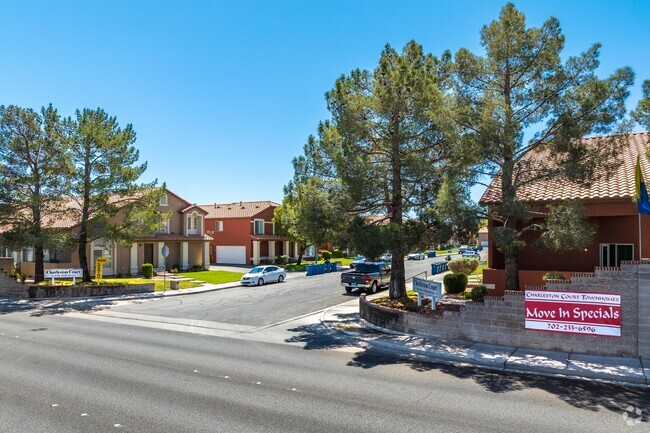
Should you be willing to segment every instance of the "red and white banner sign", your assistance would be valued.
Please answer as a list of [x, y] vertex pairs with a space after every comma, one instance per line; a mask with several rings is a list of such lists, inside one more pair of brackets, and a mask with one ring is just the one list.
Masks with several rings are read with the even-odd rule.
[[525, 329], [555, 332], [584, 334], [614, 337], [621, 337], [621, 298], [620, 294], [549, 291], [542, 291], [526, 290], [525, 295]]

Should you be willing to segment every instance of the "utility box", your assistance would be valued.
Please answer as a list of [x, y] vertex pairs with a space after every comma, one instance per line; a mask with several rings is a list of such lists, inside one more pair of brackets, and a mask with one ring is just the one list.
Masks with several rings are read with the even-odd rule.
[[170, 280], [170, 288], [173, 290], [178, 290], [179, 288], [179, 281], [177, 280]]

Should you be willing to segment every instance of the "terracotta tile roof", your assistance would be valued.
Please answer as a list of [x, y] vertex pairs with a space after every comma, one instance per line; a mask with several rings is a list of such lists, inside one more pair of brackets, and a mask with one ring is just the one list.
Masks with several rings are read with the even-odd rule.
[[[650, 148], [650, 132], [629, 133], [628, 144], [622, 151], [622, 163], [616, 171], [610, 174], [609, 179], [604, 173], [589, 186], [583, 186], [567, 181], [560, 182], [556, 179], [549, 179], [537, 181], [521, 187], [517, 192], [517, 196], [520, 200], [530, 202], [552, 202], [566, 200], [581, 200], [585, 201], [602, 200], [633, 200], [635, 193], [635, 171], [637, 156], [641, 155], [641, 168], [647, 186], [650, 179], [650, 160], [643, 156]], [[479, 201], [482, 204], [493, 204], [500, 202], [500, 178], [496, 175]], [[589, 145], [597, 146], [600, 137], [590, 137], [582, 139]]]
[[216, 203], [207, 205], [201, 205], [201, 208], [205, 209], [207, 212], [206, 218], [215, 219], [242, 218], [251, 217], [270, 207], [276, 207], [280, 204], [270, 201], [253, 201], [251, 202], [240, 202], [221, 204]]
[[151, 235], [141, 236], [137, 238], [137, 242], [146, 241], [170, 241], [211, 241], [214, 239], [207, 235], [187, 235], [158, 233], [159, 234]]
[[368, 215], [363, 217], [366, 223], [370, 225], [386, 225], [390, 223], [389, 217], [384, 215]]

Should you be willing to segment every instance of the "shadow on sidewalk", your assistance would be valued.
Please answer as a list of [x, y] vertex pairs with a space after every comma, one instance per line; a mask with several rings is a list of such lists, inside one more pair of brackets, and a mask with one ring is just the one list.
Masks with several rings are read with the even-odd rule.
[[[643, 410], [641, 421], [645, 423], [650, 422], [650, 393], [647, 388], [643, 388], [570, 379], [539, 376], [521, 373], [500, 371], [469, 367], [441, 364], [414, 354], [387, 353], [385, 349], [374, 346], [372, 340], [368, 340], [366, 347], [359, 347], [359, 351], [353, 354], [347, 366], [368, 369], [379, 366], [404, 365], [416, 371], [423, 372], [436, 371], [464, 380], [471, 380], [489, 392], [498, 393], [513, 392], [528, 389], [537, 389], [542, 390], [577, 408], [593, 411], [608, 410], [622, 415], [629, 406]], [[357, 347], [348, 336], [319, 324], [302, 326], [289, 330], [299, 334], [285, 341], [305, 343], [304, 350], [331, 349], [345, 347]], [[638, 416], [630, 413], [634, 418]]]

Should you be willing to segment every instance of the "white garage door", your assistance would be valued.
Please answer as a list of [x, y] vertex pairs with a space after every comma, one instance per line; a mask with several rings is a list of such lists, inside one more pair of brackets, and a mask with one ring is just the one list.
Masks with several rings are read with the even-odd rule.
[[216, 246], [216, 262], [219, 264], [246, 264], [246, 247], [242, 246]]

